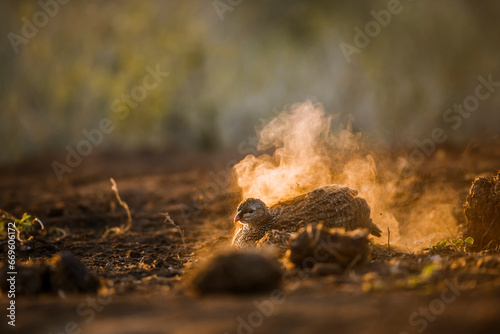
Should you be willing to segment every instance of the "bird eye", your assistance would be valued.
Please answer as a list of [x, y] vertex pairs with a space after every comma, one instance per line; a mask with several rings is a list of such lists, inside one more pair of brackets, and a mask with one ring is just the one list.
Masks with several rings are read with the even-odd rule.
[[248, 209], [248, 213], [250, 213], [250, 214], [254, 212], [253, 208], [252, 210], [251, 208], [249, 211]]

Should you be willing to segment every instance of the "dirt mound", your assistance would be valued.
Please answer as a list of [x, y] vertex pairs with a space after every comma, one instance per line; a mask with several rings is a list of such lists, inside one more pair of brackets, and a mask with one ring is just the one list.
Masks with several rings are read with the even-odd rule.
[[261, 254], [254, 252], [231, 251], [217, 255], [206, 262], [195, 275], [192, 281], [192, 286], [195, 291], [201, 294], [229, 293], [236, 294], [260, 293], [271, 291], [280, 287], [281, 279], [281, 269], [278, 261]]
[[369, 242], [367, 238], [368, 231], [359, 230], [346, 232], [340, 229], [329, 229], [325, 228], [321, 225], [315, 226], [310, 225], [298, 232], [290, 239], [290, 248], [287, 252], [287, 259], [297, 267], [311, 268], [318, 263], [330, 263], [339, 265], [344, 268], [351, 267], [357, 264], [366, 263], [370, 255]]
[[464, 209], [467, 220], [463, 233], [465, 237], [474, 237], [474, 243], [480, 249], [496, 249], [500, 244], [500, 170], [496, 176], [488, 177], [480, 177], [476, 178], [471, 187], [464, 206]]
[[[26, 294], [55, 293], [62, 291], [66, 293], [92, 293], [97, 292], [99, 285], [99, 280], [85, 266], [80, 260], [70, 253], [60, 253], [45, 261], [38, 262], [16, 266], [17, 274], [15, 278], [17, 294]], [[5, 264], [0, 271], [0, 282], [2, 291], [8, 291], [9, 288], [7, 278], [9, 279], [8, 268]]]

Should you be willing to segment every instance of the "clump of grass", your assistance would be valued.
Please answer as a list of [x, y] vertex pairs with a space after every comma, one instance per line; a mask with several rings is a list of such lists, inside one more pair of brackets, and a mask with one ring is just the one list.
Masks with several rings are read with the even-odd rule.
[[14, 228], [16, 232], [16, 239], [22, 243], [27, 240], [22, 236], [30, 236], [34, 230], [37, 223], [41, 226], [42, 229], [46, 229], [41, 221], [41, 220], [36, 217], [33, 217], [27, 213], [24, 213], [20, 219], [3, 210], [0, 209], [0, 236], [2, 239], [7, 237], [7, 231], [6, 226], [9, 226], [9, 223], [12, 223]]
[[436, 251], [450, 250], [461, 251], [465, 251], [471, 246], [474, 244], [474, 240], [472, 237], [468, 237], [465, 239], [446, 237], [445, 239], [437, 243], [429, 248], [424, 248], [424, 250], [429, 251], [433, 250]]
[[115, 227], [107, 229], [106, 230], [103, 236], [105, 237], [110, 233], [115, 233], [116, 235], [120, 235], [125, 233], [129, 231], [131, 229], [132, 225], [132, 219], [129, 207], [127, 203], [122, 200], [119, 194], [117, 185], [114, 179], [110, 178], [111, 184], [112, 182], [112, 186], [111, 188], [114, 193], [119, 204], [126, 210], [127, 216], [127, 223], [126, 225], [122, 225], [119, 227]]

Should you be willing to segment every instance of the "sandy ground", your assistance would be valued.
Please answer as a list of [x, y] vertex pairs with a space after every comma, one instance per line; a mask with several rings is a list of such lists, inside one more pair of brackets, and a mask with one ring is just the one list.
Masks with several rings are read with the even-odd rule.
[[[65, 294], [18, 295], [16, 299], [16, 329], [7, 325], [5, 310], [8, 300], [4, 292], [1, 299], [3, 319], [0, 323], [1, 332], [14, 330], [23, 333], [307, 333], [315, 332], [380, 333], [496, 333], [500, 323], [500, 256], [497, 252], [470, 253], [453, 251], [429, 254], [411, 254], [389, 253], [377, 256], [366, 266], [341, 276], [301, 275], [298, 284], [284, 283], [279, 299], [267, 294], [247, 296], [196, 296], [186, 286], [188, 268], [195, 266], [200, 256], [215, 243], [224, 243], [230, 237], [234, 210], [241, 197], [237, 188], [213, 177], [227, 170], [227, 162], [242, 158], [234, 154], [193, 154], [174, 152], [122, 154], [88, 157], [59, 183], [47, 159], [38, 159], [20, 164], [0, 168], [0, 207], [16, 216], [28, 212], [40, 218], [45, 224], [46, 232], [37, 231], [34, 239], [17, 249], [18, 264], [49, 258], [58, 252], [69, 251], [77, 257], [94, 273], [99, 276], [104, 287], [100, 294], [75, 295]], [[437, 168], [430, 162], [428, 167], [453, 181], [456, 189], [464, 201], [474, 175], [491, 172], [500, 166], [500, 156], [477, 150], [467, 155], [471, 162], [464, 166], [462, 154], [450, 152], [445, 162]], [[118, 204], [111, 189], [110, 176], [116, 180], [121, 197], [130, 207], [134, 224], [128, 234], [103, 236], [106, 230], [126, 223], [126, 213]], [[423, 267], [436, 262], [440, 265], [429, 277], [421, 277]], [[0, 261], [5, 261], [8, 246], [1, 244]], [[165, 211], [185, 234], [180, 234], [178, 228], [165, 220]]]

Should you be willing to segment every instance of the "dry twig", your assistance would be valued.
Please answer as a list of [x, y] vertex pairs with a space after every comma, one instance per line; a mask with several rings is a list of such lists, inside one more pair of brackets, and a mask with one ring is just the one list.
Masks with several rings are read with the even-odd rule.
[[114, 192], [118, 202], [126, 211], [127, 215], [127, 224], [126, 226], [122, 225], [120, 227], [116, 227], [108, 229], [105, 231], [104, 236], [105, 238], [109, 233], [113, 232], [117, 234], [121, 234], [129, 231], [132, 225], [132, 219], [128, 204], [122, 200], [119, 194], [116, 182], [113, 178], [109, 178], [112, 184], [111, 190]]
[[50, 232], [54, 232], [58, 235], [54, 240], [53, 238], [52, 242], [57, 242], [67, 237], [68, 233], [63, 229], [58, 227], [53, 227], [49, 229], [49, 234]]
[[388, 235], [388, 241], [387, 246], [388, 244], [388, 249], [390, 252], [390, 231], [389, 227], [387, 227]]
[[171, 218], [167, 212], [165, 214], [164, 212], [165, 218], [164, 222], [168, 222], [169, 223], [178, 229], [179, 233], [180, 234], [184, 249], [186, 249], [185, 239], [184, 238], [184, 234], [179, 225], [176, 224]]

